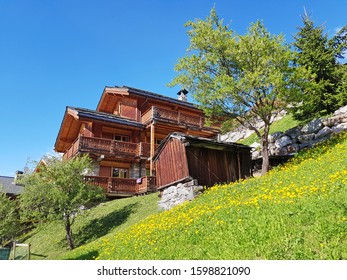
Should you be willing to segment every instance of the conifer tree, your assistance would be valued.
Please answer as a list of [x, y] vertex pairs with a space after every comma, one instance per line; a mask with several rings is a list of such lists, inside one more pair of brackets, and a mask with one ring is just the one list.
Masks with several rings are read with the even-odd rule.
[[303, 26], [298, 28], [298, 32], [295, 37], [294, 46], [297, 52], [297, 57], [295, 61], [296, 65], [303, 66], [311, 71], [315, 76], [315, 86], [310, 88], [301, 96], [300, 105], [294, 108], [294, 116], [299, 120], [308, 120], [328, 114], [334, 111], [347, 102], [346, 80], [346, 76], [344, 72], [345, 67], [339, 63], [339, 59], [343, 59], [347, 44], [346, 36], [347, 32], [347, 26], [345, 26], [333, 37], [329, 39], [322, 26], [316, 26], [307, 13], [302, 18], [303, 22]]

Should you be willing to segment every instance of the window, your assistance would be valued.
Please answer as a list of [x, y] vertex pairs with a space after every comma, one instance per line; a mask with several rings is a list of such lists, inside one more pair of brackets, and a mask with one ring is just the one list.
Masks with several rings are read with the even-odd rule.
[[128, 178], [128, 169], [122, 168], [113, 168], [112, 172], [112, 176], [118, 178]]
[[114, 140], [124, 142], [130, 142], [130, 138], [129, 136], [119, 135], [114, 135]]

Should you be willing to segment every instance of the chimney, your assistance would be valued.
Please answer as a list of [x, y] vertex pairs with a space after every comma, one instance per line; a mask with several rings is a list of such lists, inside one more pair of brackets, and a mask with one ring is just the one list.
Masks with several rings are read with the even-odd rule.
[[179, 100], [187, 102], [187, 97], [188, 91], [185, 89], [180, 90], [177, 94], [178, 96], [178, 98]]
[[18, 185], [20, 185], [20, 180], [23, 176], [24, 172], [22, 171], [16, 171], [15, 174], [14, 183]]

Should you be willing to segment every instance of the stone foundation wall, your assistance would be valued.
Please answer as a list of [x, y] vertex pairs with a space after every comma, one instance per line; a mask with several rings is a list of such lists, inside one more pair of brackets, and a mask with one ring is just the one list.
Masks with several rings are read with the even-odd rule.
[[145, 176], [146, 176], [146, 164], [144, 163], [134, 163], [131, 165], [130, 172], [130, 178], [139, 178]]
[[173, 185], [167, 188], [162, 192], [161, 199], [158, 203], [159, 208], [164, 210], [168, 210], [175, 206], [184, 202], [193, 200], [196, 196], [202, 192], [203, 188], [203, 187], [198, 185], [198, 181], [196, 180], [191, 180], [191, 181], [184, 183], [179, 183], [175, 185]]
[[130, 173], [129, 175], [131, 175], [128, 177], [133, 178], [139, 178], [140, 176], [140, 169], [141, 167], [139, 163], [135, 163], [131, 164]]

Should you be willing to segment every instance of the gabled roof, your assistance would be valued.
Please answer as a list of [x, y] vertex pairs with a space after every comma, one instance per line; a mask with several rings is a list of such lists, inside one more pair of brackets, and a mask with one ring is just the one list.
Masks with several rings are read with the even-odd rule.
[[218, 141], [214, 139], [199, 137], [194, 136], [181, 133], [182, 132], [174, 132], [170, 134], [169, 134], [159, 145], [153, 158], [154, 162], [156, 160], [165, 146], [169, 139], [174, 138], [178, 139], [182, 142], [187, 143], [191, 146], [199, 147], [203, 147], [211, 149], [219, 150], [234, 151], [245, 150], [249, 151], [253, 148], [252, 147], [237, 143], [224, 142]]
[[154, 100], [176, 105], [181, 106], [195, 110], [200, 110], [197, 105], [186, 101], [184, 101], [166, 96], [148, 91], [143, 90], [127, 86], [121, 86], [123, 87], [116, 86], [112, 87], [110, 86], [106, 86], [101, 97], [97, 106], [97, 110], [100, 110], [105, 99], [108, 94], [113, 95], [118, 95], [125, 96], [130, 94]]
[[40, 170], [43, 166], [47, 166], [53, 163], [53, 157], [50, 155], [44, 155], [37, 164], [34, 170], [34, 172], [40, 172]]
[[183, 106], [189, 107], [191, 108], [198, 109], [198, 107], [196, 104], [185, 101], [184, 101], [166, 96], [151, 92], [135, 88], [127, 86], [123, 86], [123, 88], [128, 88], [132, 93], [146, 97], [151, 97], [151, 98], [164, 101], [177, 104]]
[[20, 194], [23, 190], [23, 186], [17, 185], [14, 183], [15, 179], [14, 177], [2, 176], [0, 176], [0, 192], [6, 193], [7, 194], [16, 195]]
[[98, 121], [116, 124], [133, 127], [140, 129], [144, 128], [145, 126], [139, 122], [111, 114], [88, 109], [75, 107], [67, 106], [56, 140], [54, 147], [57, 152], [62, 152], [64, 149], [64, 147], [68, 141], [65, 139], [70, 139], [71, 143], [75, 140], [78, 134], [81, 123], [80, 122], [81, 120], [86, 121]]

